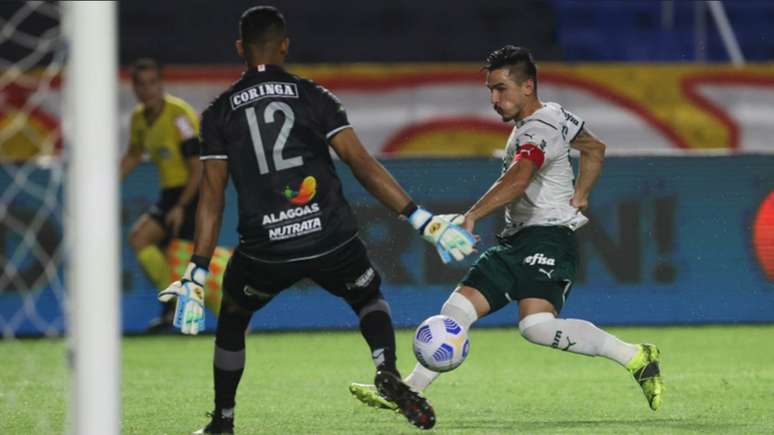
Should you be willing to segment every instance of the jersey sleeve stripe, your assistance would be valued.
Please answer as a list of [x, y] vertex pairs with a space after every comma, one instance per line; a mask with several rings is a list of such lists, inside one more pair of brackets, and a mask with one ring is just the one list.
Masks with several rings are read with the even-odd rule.
[[581, 131], [582, 131], [585, 126], [585, 121], [583, 121], [575, 134], [570, 140], [569, 142], [573, 142], [577, 137]]
[[227, 160], [229, 156], [225, 155], [207, 155], [205, 156], [200, 156], [200, 160]]
[[334, 129], [327, 133], [325, 137], [328, 139], [332, 138], [334, 135], [343, 130], [352, 127], [351, 125], [347, 124]]

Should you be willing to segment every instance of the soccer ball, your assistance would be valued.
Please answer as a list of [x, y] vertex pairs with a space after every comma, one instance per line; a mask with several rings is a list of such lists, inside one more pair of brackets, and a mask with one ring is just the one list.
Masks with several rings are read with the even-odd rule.
[[417, 360], [425, 367], [436, 372], [445, 372], [453, 370], [461, 364], [468, 354], [470, 345], [465, 328], [449, 317], [442, 315], [436, 315], [427, 319], [419, 325], [414, 336], [413, 345], [413, 350]]

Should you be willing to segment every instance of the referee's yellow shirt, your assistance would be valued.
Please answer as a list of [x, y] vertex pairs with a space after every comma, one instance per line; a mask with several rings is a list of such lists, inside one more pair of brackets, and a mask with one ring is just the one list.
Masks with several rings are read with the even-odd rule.
[[194, 109], [182, 99], [166, 94], [164, 98], [164, 105], [161, 113], [155, 121], [149, 125], [144, 115], [144, 104], [138, 104], [132, 112], [130, 127], [130, 152], [147, 152], [158, 168], [159, 172], [161, 187], [165, 189], [185, 186], [189, 178], [188, 157], [199, 154], [199, 119]]

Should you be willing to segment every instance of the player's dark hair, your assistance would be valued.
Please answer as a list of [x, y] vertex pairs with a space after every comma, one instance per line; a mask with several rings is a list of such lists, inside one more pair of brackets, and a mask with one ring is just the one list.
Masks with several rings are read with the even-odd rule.
[[487, 56], [483, 69], [490, 71], [506, 67], [509, 67], [509, 74], [519, 83], [531, 78], [537, 90], [537, 66], [530, 52], [525, 48], [512, 45], [507, 45], [494, 51]]
[[160, 63], [155, 59], [146, 57], [135, 60], [131, 67], [131, 77], [133, 81], [137, 81], [137, 76], [139, 72], [151, 70], [156, 71], [160, 78], [162, 75], [162, 67]]
[[284, 17], [280, 11], [276, 8], [271, 6], [256, 6], [245, 10], [240, 19], [240, 35], [243, 45], [253, 44], [259, 48], [268, 43], [280, 43], [286, 36], [286, 25]]

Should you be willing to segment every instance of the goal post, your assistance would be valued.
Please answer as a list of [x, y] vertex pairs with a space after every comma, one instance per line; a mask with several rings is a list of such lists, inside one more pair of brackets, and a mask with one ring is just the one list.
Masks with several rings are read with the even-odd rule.
[[119, 245], [118, 102], [117, 97], [118, 85], [116, 18], [116, 3], [111, 1], [93, 2], [67, 2], [63, 4], [63, 21], [69, 56], [63, 82], [64, 95], [63, 126], [67, 164], [65, 240], [67, 248], [68, 327], [72, 369], [69, 425], [71, 434], [86, 435], [110, 435], [120, 433], [120, 316]]

